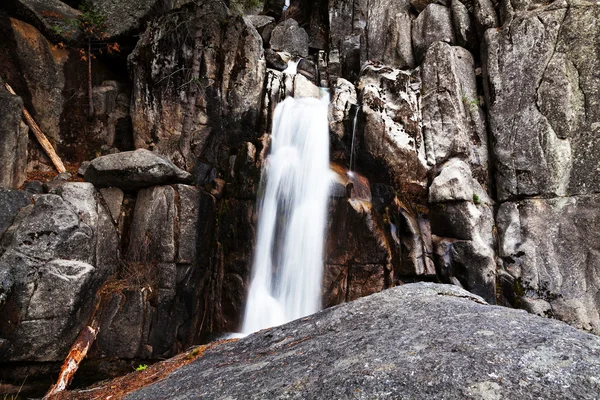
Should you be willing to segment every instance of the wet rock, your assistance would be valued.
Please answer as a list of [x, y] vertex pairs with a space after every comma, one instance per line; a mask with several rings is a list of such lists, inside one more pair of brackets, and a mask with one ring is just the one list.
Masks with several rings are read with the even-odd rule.
[[[444, 399], [484, 398], [498, 395], [504, 398], [593, 398], [600, 387], [591, 377], [600, 375], [600, 341], [598, 337], [581, 332], [563, 323], [534, 316], [521, 311], [487, 305], [478, 297], [453, 286], [420, 283], [398, 287], [337, 307], [325, 310], [311, 317], [253, 334], [246, 338], [206, 349], [201, 357], [176, 371], [162, 381], [129, 394], [126, 399], [162, 398], [187, 399], [204, 395], [210, 398], [349, 398], [359, 393], [366, 397], [380, 397]], [[428, 372], [432, 365], [438, 367], [435, 375]], [[282, 384], [281, 375], [291, 378]]]
[[503, 267], [513, 278], [513, 286], [506, 289], [507, 297], [513, 295], [517, 300], [515, 304], [537, 314], [557, 318], [577, 327], [596, 333], [600, 332], [600, 304], [596, 295], [600, 289], [600, 280], [596, 272], [600, 261], [599, 236], [596, 227], [600, 217], [598, 195], [590, 195], [552, 199], [536, 199], [502, 203], [498, 211], [499, 255], [503, 262]]
[[387, 287], [386, 282], [386, 266], [379, 264], [373, 265], [352, 265], [349, 267], [348, 278], [348, 289], [346, 301], [350, 301], [382, 291]]
[[429, 48], [432, 44], [439, 41], [451, 44], [455, 43], [454, 29], [453, 31], [450, 9], [441, 5], [432, 3], [428, 5], [424, 11], [412, 22], [412, 40], [416, 64], [420, 64]]
[[[494, 219], [492, 206], [484, 204], [475, 204], [471, 202], [464, 201], [460, 202], [442, 203], [432, 206], [429, 215], [432, 234], [439, 237], [450, 238], [447, 242], [441, 242], [437, 239], [434, 247], [438, 260], [437, 264], [441, 275], [448, 283], [453, 276], [458, 279], [464, 288], [484, 298], [491, 304], [496, 304], [496, 270], [494, 230]], [[440, 250], [440, 243], [446, 247]]]
[[270, 43], [271, 48], [276, 51], [285, 51], [297, 56], [304, 57], [308, 56], [309, 37], [305, 30], [298, 26], [298, 22], [293, 19], [289, 18], [277, 25], [273, 30], [271, 34]]
[[342, 265], [359, 264], [379, 264], [388, 265], [391, 260], [390, 248], [385, 235], [379, 214], [373, 209], [369, 201], [353, 198], [330, 202], [330, 216], [328, 217], [327, 240], [325, 251], [326, 264]]
[[22, 121], [23, 110], [22, 112], [23, 100], [19, 97], [4, 93], [0, 93], [0, 187], [13, 188], [18, 188], [22, 186], [26, 178], [28, 133], [28, 129]]
[[436, 271], [433, 259], [431, 228], [429, 222], [422, 214], [409, 211], [403, 207], [399, 207], [397, 213], [390, 213], [390, 235], [393, 245], [392, 250], [395, 272], [399, 279], [429, 276], [436, 276]]
[[98, 157], [91, 162], [85, 173], [85, 179], [98, 187], [117, 187], [129, 192], [146, 187], [168, 183], [180, 182], [184, 183], [191, 182], [191, 175], [177, 167], [166, 159], [154, 153], [144, 149], [139, 149], [135, 151], [125, 152]]
[[421, 84], [418, 75], [384, 66], [367, 65], [364, 69], [357, 86], [358, 95], [362, 100], [362, 108], [359, 117], [358, 147], [360, 151], [358, 156], [361, 162], [381, 174], [383, 163], [390, 176], [390, 181], [395, 187], [400, 188], [409, 195], [424, 196], [426, 189], [426, 176], [427, 166], [425, 158], [425, 148], [422, 136], [420, 98]]

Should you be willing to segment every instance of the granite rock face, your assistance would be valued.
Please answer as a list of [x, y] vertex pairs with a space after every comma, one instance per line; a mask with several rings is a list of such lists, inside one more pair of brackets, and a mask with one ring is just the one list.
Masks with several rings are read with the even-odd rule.
[[22, 98], [4, 93], [0, 93], [0, 187], [11, 188], [19, 188], [24, 182], [26, 177], [27, 157], [28, 129], [22, 121], [23, 109], [23, 103]]
[[0, 273], [3, 277], [1, 312], [7, 318], [0, 328], [0, 336], [9, 343], [2, 348], [2, 360], [7, 361], [61, 361], [71, 344], [88, 319], [94, 304], [89, 297], [118, 266], [118, 234], [107, 211], [99, 201], [93, 186], [88, 183], [65, 183], [53, 188], [50, 193], [33, 196], [33, 204], [21, 209], [10, 228], [3, 235], [0, 250]]
[[[242, 141], [255, 139], [266, 65], [261, 38], [249, 19], [241, 16], [230, 17], [224, 4], [219, 2], [206, 2], [199, 5], [196, 11], [192, 5], [183, 8], [178, 12], [169, 14], [152, 22], [141, 37], [129, 59], [134, 83], [131, 112], [135, 148], [153, 149], [170, 158], [179, 150], [178, 144], [185, 118], [192, 118], [194, 130], [191, 139], [191, 148], [194, 155], [225, 168], [228, 153]], [[189, 95], [190, 80], [187, 72], [192, 68], [194, 48], [201, 58], [202, 72], [200, 81], [195, 83], [202, 89], [196, 91], [195, 96]], [[192, 108], [189, 102], [196, 102]], [[197, 21], [195, 15], [201, 15]]]
[[208, 398], [268, 398], [277, 399], [370, 398], [462, 399], [467, 398], [543, 398], [594, 399], [600, 388], [600, 383], [594, 378], [600, 374], [600, 338], [581, 332], [563, 323], [534, 316], [521, 311], [488, 305], [480, 298], [453, 286], [421, 283], [402, 286], [323, 311], [312, 316], [254, 334], [238, 341], [218, 345], [206, 350], [200, 358], [176, 371], [162, 381], [129, 394], [126, 399], [164, 398], [191, 399], [200, 396]]

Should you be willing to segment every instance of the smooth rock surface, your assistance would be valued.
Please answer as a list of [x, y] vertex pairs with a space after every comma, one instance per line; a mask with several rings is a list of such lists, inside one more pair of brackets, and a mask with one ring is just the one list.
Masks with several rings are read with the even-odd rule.
[[394, 288], [275, 328], [259, 332], [236, 342], [225, 343], [206, 350], [200, 358], [176, 371], [165, 379], [125, 397], [130, 400], [153, 398], [188, 399], [196, 398], [219, 399], [229, 398], [270, 399], [410, 398], [423, 399], [557, 398], [568, 399], [595, 399], [600, 391], [600, 338], [579, 331], [563, 323], [534, 316], [522, 311], [488, 305], [480, 298], [453, 286], [421, 283]]
[[190, 183], [192, 178], [190, 174], [180, 169], [166, 159], [150, 151], [143, 149], [125, 152], [98, 157], [91, 162], [84, 175], [85, 180], [92, 183], [98, 187], [116, 187], [128, 191], [134, 191], [142, 188], [169, 183]]

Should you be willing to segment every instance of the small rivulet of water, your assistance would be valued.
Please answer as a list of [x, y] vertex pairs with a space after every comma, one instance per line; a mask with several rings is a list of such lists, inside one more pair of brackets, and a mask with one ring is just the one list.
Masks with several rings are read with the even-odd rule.
[[287, 98], [275, 108], [270, 153], [263, 168], [259, 192], [257, 242], [254, 256], [252, 278], [244, 318], [242, 332], [246, 334], [277, 325], [317, 312], [321, 307], [321, 285], [323, 269], [323, 250], [331, 173], [329, 167], [329, 131], [327, 115], [329, 99], [328, 94], [320, 99], [310, 98]]

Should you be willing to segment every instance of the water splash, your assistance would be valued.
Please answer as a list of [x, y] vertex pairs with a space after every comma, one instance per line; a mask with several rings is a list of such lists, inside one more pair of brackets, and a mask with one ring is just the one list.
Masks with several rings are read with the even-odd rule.
[[263, 169], [259, 203], [258, 235], [253, 265], [253, 274], [244, 319], [242, 331], [247, 334], [296, 319], [318, 311], [321, 305], [321, 288], [325, 223], [331, 176], [329, 168], [329, 144], [327, 116], [329, 97], [325, 96], [320, 100], [312, 98], [287, 98], [275, 108], [273, 124], [271, 151]]

